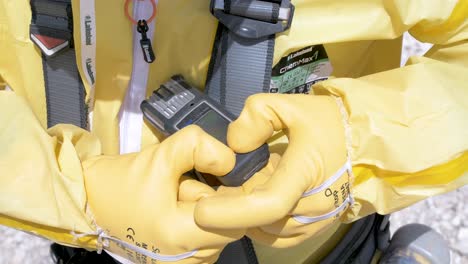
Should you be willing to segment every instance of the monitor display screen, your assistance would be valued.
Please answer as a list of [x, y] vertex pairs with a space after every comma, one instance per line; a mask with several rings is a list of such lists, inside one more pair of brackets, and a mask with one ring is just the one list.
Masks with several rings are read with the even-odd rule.
[[209, 134], [218, 139], [224, 143], [225, 143], [226, 140], [227, 128], [229, 124], [229, 121], [227, 120], [222, 116], [213, 110], [209, 110], [199, 119], [194, 123], [202, 128]]

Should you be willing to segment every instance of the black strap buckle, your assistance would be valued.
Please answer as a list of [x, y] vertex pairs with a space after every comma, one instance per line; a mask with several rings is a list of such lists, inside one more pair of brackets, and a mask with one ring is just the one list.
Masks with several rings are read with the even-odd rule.
[[242, 37], [252, 39], [256, 39], [267, 36], [286, 31], [290, 28], [294, 14], [294, 6], [290, 0], [211, 0], [210, 10], [215, 17], [226, 27], [232, 32]]
[[376, 230], [376, 236], [377, 248], [382, 251], [385, 251], [390, 244], [390, 220], [390, 215], [380, 215], [381, 221], [377, 229]]
[[71, 4], [71, 0], [31, 0], [32, 17], [30, 27], [30, 38], [42, 51], [45, 56], [50, 57], [55, 55], [59, 52], [73, 46], [73, 20]]

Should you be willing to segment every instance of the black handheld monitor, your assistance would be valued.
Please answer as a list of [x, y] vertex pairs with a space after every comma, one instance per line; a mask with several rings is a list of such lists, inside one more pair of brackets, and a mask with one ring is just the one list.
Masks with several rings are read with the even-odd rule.
[[[145, 117], [159, 130], [166, 135], [170, 135], [183, 128], [192, 124], [200, 126], [206, 132], [225, 144], [226, 144], [227, 128], [229, 124], [236, 118], [216, 102], [193, 87], [187, 84], [181, 75], [175, 75], [166, 83], [161, 85], [159, 89], [154, 91], [150, 98], [142, 102], [141, 109]], [[253, 175], [267, 164], [269, 157], [268, 146], [265, 144], [252, 152], [241, 154], [236, 154], [236, 164], [234, 169], [226, 175], [217, 179], [226, 186], [240, 186]]]

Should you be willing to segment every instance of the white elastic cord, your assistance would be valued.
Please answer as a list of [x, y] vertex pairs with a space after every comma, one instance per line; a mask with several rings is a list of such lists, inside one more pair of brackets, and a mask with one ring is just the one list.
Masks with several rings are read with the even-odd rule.
[[124, 247], [132, 250], [138, 253], [146, 256], [155, 260], [166, 262], [173, 262], [178, 261], [194, 256], [199, 250], [193, 250], [193, 251], [175, 255], [164, 255], [152, 252], [143, 248], [137, 246], [107, 235], [102, 229], [98, 228], [96, 232], [90, 233], [86, 233], [78, 234], [73, 231], [71, 233], [75, 239], [81, 238], [90, 235], [97, 236], [98, 246], [98, 252], [100, 253], [102, 246], [107, 247], [109, 246], [109, 241], [112, 241]]
[[82, 238], [88, 236], [97, 236], [97, 251], [100, 255], [102, 251], [102, 247], [106, 247], [109, 245], [107, 239], [105, 242], [103, 239], [105, 236], [104, 230], [99, 227], [98, 226], [95, 232], [83, 233], [77, 233], [73, 230], [70, 232], [73, 237], [73, 239], [74, 243], [77, 239]]
[[293, 216], [293, 220], [294, 219], [300, 223], [305, 224], [309, 224], [331, 218], [343, 211], [345, 210], [347, 205], [351, 205], [354, 203], [354, 199], [352, 198], [351, 194], [349, 194], [345, 201], [338, 207], [334, 210], [330, 212], [323, 215], [310, 217], [306, 216], [296, 215]]
[[332, 185], [334, 183], [346, 172], [348, 172], [352, 170], [351, 161], [348, 159], [344, 166], [339, 169], [333, 176], [328, 179], [318, 187], [305, 192], [302, 196], [303, 198], [320, 192], [326, 189]]
[[[320, 216], [313, 216], [313, 217], [298, 215], [294, 215], [293, 218], [300, 223], [305, 224], [309, 224], [327, 219], [333, 217], [338, 214], [345, 210], [347, 205], [352, 205], [354, 202], [354, 200], [351, 193], [349, 193], [348, 196], [343, 203], [332, 211]], [[340, 178], [347, 173], [347, 176], [351, 175], [352, 171], [352, 166], [349, 158], [344, 165], [333, 175], [318, 187], [305, 192], [302, 196], [304, 198], [320, 192], [328, 188]]]

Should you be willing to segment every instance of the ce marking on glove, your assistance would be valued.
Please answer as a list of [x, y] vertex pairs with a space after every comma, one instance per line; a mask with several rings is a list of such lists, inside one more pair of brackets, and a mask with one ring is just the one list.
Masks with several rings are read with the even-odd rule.
[[[156, 263], [156, 260], [149, 258], [148, 257], [137, 250], [134, 250], [130, 248], [128, 248], [124, 245], [123, 244], [119, 245], [122, 250], [124, 250], [128, 259], [136, 263]], [[126, 238], [133, 244], [137, 247], [146, 250], [150, 250], [154, 253], [159, 253], [159, 249], [154, 246], [155, 245], [149, 245], [146, 243], [142, 242], [138, 242], [136, 235], [136, 231], [131, 227], [126, 228], [127, 233]]]

